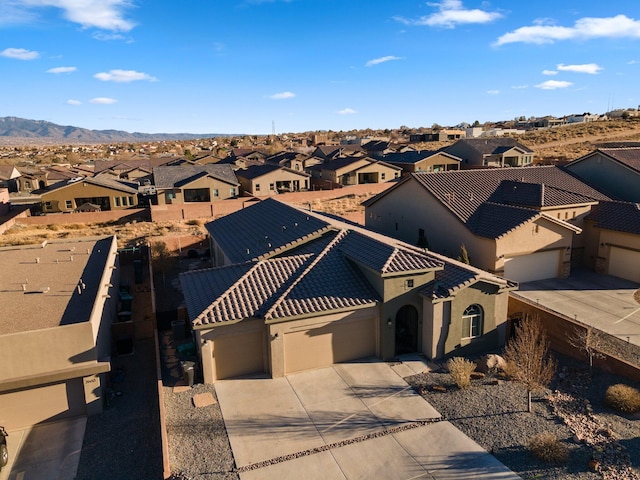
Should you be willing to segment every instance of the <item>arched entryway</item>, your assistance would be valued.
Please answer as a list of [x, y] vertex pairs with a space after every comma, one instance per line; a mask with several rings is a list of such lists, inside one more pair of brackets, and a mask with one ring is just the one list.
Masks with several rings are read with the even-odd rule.
[[418, 351], [418, 310], [412, 305], [405, 305], [398, 310], [395, 320], [395, 354], [400, 355], [408, 353], [413, 353]]

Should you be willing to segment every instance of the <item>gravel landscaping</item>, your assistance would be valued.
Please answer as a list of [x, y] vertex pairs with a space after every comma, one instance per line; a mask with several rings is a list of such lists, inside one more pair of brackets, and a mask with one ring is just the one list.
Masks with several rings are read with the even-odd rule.
[[[605, 479], [640, 479], [640, 416], [617, 414], [603, 404], [604, 393], [609, 385], [616, 383], [634, 384], [625, 379], [597, 369], [590, 376], [586, 364], [562, 357], [551, 389], [533, 394], [532, 413], [527, 412], [527, 392], [522, 385], [490, 376], [473, 380], [470, 388], [462, 390], [456, 388], [444, 367], [405, 379], [448, 420], [522, 478], [586, 480]], [[170, 451], [170, 459], [174, 480], [217, 480], [238, 478], [220, 409], [217, 403], [203, 408], [195, 408], [192, 399], [195, 394], [209, 392], [215, 397], [215, 386], [197, 384], [191, 389], [176, 393], [169, 387], [164, 388]], [[568, 461], [561, 464], [549, 464], [535, 458], [526, 448], [532, 436], [546, 432], [554, 433], [568, 449]], [[589, 464], [594, 458], [600, 461], [593, 471]]]
[[[632, 384], [627, 380], [596, 369], [591, 376], [584, 364], [563, 357], [550, 390], [534, 394], [531, 413], [527, 412], [527, 390], [520, 384], [491, 377], [473, 380], [470, 388], [463, 390], [457, 388], [444, 368], [405, 379], [448, 420], [522, 478], [533, 478], [586, 480], [602, 478], [619, 479], [640, 479], [640, 417], [626, 416], [613, 412], [603, 404], [604, 393], [609, 385], [616, 383]], [[547, 464], [535, 458], [526, 448], [532, 436], [545, 432], [554, 433], [568, 449], [570, 459], [564, 464]], [[590, 470], [590, 461], [599, 460], [597, 465], [591, 464], [597, 471]]]

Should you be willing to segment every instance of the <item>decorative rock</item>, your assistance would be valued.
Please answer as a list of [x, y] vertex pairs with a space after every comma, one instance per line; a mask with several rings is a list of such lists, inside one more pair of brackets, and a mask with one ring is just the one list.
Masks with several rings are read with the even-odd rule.
[[505, 363], [504, 359], [500, 355], [494, 354], [489, 354], [483, 356], [476, 362], [477, 366], [476, 370], [486, 374], [493, 371], [499, 370], [503, 370]]
[[204, 392], [206, 393], [195, 394], [193, 397], [193, 403], [196, 408], [200, 408], [212, 405], [217, 403], [210, 392]]
[[432, 385], [431, 388], [432, 391], [442, 392], [446, 392], [447, 391], [446, 387], [445, 387], [441, 385]]
[[485, 378], [485, 373], [475, 371], [470, 374], [470, 378], [473, 379], [480, 379]]

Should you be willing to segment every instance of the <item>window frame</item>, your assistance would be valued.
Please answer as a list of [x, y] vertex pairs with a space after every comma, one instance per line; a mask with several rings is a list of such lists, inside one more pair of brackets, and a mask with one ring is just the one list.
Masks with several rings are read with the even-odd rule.
[[472, 304], [465, 309], [462, 316], [462, 323], [461, 327], [462, 331], [462, 339], [471, 340], [482, 337], [484, 324], [484, 310], [480, 304]]

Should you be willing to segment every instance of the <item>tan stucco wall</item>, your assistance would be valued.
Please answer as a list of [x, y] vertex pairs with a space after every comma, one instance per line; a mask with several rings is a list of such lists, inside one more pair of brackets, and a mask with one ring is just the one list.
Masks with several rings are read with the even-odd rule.
[[623, 232], [603, 229], [589, 225], [590, 239], [588, 246], [585, 250], [585, 261], [589, 261], [588, 265], [595, 269], [598, 273], [609, 274], [609, 265], [612, 247], [622, 248], [638, 252], [640, 252], [640, 241], [638, 236]]
[[[119, 210], [136, 207], [138, 203], [137, 194], [107, 188], [82, 181], [78, 181], [65, 187], [62, 187], [52, 191], [41, 194], [41, 200], [43, 207], [45, 213], [72, 211], [81, 205], [76, 205], [75, 200], [77, 198], [108, 197], [110, 200], [110, 210]], [[127, 205], [123, 205], [120, 201], [120, 206], [116, 206], [115, 197], [127, 197]], [[71, 200], [71, 208], [66, 207], [66, 200]], [[51, 202], [51, 208], [47, 209], [45, 205], [47, 202]]]
[[491, 270], [495, 267], [495, 244], [493, 240], [475, 236], [444, 206], [415, 181], [411, 178], [399, 188], [387, 192], [383, 198], [365, 209], [365, 224], [368, 228], [415, 245], [419, 237], [419, 229], [424, 229], [430, 249], [456, 259], [463, 243], [466, 247], [472, 263], [482, 269]]
[[539, 218], [536, 220], [522, 225], [496, 241], [497, 247], [497, 258], [494, 272], [504, 272], [504, 260], [512, 257], [550, 250], [562, 250], [562, 264], [566, 263], [570, 261], [573, 236], [572, 232], [560, 225], [543, 218]]
[[[166, 197], [166, 192], [172, 192], [175, 194], [175, 198], [171, 199], [170, 204], [185, 204], [183, 190], [196, 189], [209, 189], [210, 200], [213, 202], [219, 200], [227, 199], [236, 196], [239, 192], [239, 187], [207, 176], [204, 176], [193, 181], [179, 188], [171, 189], [167, 189], [159, 191], [157, 197], [158, 201], [158, 205], [165, 205], [168, 203]], [[214, 190], [218, 188], [218, 197], [214, 197]], [[231, 188], [235, 189], [235, 195], [232, 195]]]
[[[253, 179], [247, 179], [243, 177], [241, 171], [237, 173], [243, 192], [251, 194], [255, 196], [267, 196], [277, 194], [276, 186], [277, 182], [291, 182], [298, 181], [300, 190], [304, 190], [309, 189], [310, 177], [294, 172], [286, 170], [274, 170], [274, 171]], [[273, 190], [269, 187], [273, 183]], [[259, 190], [257, 190], [256, 185], [259, 185]]]
[[434, 166], [446, 166], [446, 169], [459, 169], [460, 162], [452, 159], [448, 156], [440, 153], [431, 156], [414, 164], [410, 170], [410, 171], [415, 172], [423, 171], [424, 172], [430, 172], [434, 171]]

